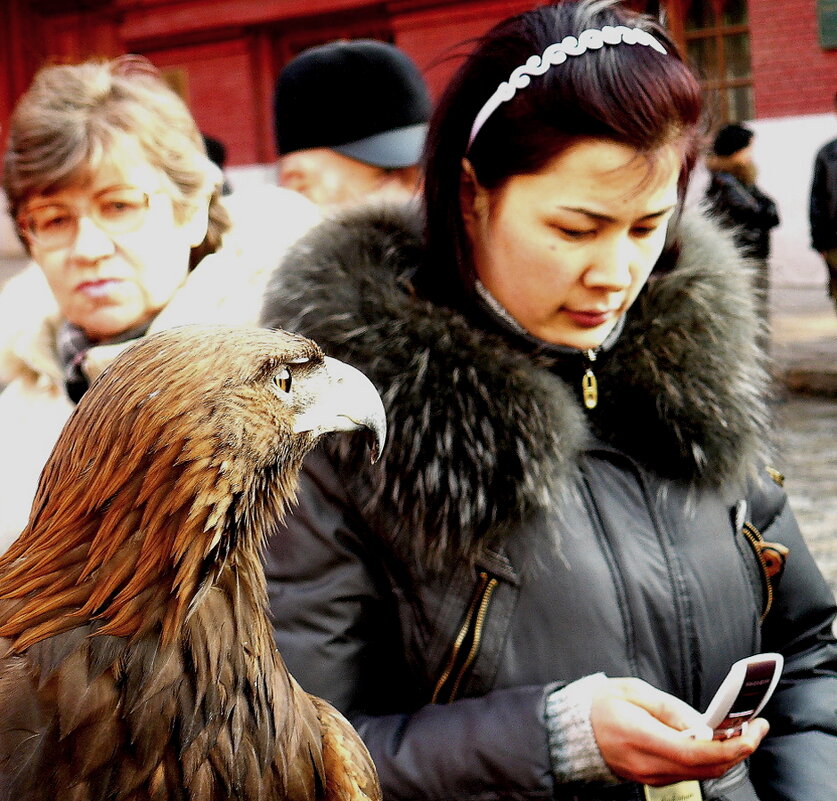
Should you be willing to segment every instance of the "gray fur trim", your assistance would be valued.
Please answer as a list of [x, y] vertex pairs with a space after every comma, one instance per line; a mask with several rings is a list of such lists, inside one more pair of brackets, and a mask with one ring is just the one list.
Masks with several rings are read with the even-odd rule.
[[424, 257], [419, 219], [401, 209], [354, 212], [316, 227], [290, 251], [272, 279], [262, 316], [263, 324], [298, 331], [316, 340], [327, 353], [361, 368], [379, 388], [387, 408], [390, 439], [381, 461], [373, 467], [357, 469], [365, 460], [353, 459], [346, 480], [375, 529], [388, 532], [391, 543], [423, 560], [474, 554], [542, 507], [558, 504], [569, 490], [578, 455], [589, 444], [591, 432], [661, 475], [717, 486], [731, 480], [743, 482], [760, 457], [766, 424], [763, 372], [755, 343], [756, 321], [748, 274], [742, 269], [728, 237], [706, 220], [684, 221], [681, 256], [674, 271], [653, 280], [639, 300], [618, 343], [595, 368], [602, 397], [594, 416], [588, 419], [571, 387], [549, 369], [549, 362], [517, 351], [501, 338], [474, 328], [460, 313], [431, 305], [411, 292], [409, 277]]
[[757, 343], [763, 322], [758, 319], [751, 267], [739, 257], [729, 234], [703, 216], [685, 216], [679, 227], [680, 254], [674, 270], [652, 280], [631, 311], [626, 328], [608, 358], [599, 382], [602, 389], [594, 420], [606, 440], [661, 475], [706, 486], [743, 485], [768, 457], [768, 412], [765, 395], [768, 382], [764, 356]]

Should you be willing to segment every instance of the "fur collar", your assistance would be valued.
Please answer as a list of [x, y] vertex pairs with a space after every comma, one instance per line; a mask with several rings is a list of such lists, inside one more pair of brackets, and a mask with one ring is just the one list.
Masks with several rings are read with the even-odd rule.
[[705, 159], [705, 164], [710, 173], [726, 173], [732, 176], [745, 186], [750, 187], [755, 184], [758, 172], [755, 164], [749, 161], [742, 162], [734, 156], [719, 156], [715, 154], [708, 154]]
[[584, 363], [524, 354], [500, 336], [480, 330], [461, 314], [431, 305], [411, 292], [409, 277], [424, 258], [419, 219], [404, 210], [379, 209], [353, 213], [324, 223], [300, 241], [274, 275], [262, 316], [264, 324], [298, 331], [318, 341], [325, 351], [362, 369], [379, 388], [389, 415], [389, 441], [379, 465], [357, 475], [360, 459], [352, 460], [350, 483], [375, 526], [423, 560], [430, 556], [473, 555], [493, 536], [503, 534], [542, 507], [556, 503], [568, 489], [578, 455], [595, 440], [626, 453], [653, 473], [699, 487], [741, 486], [763, 457], [767, 416], [764, 392], [766, 377], [755, 340], [758, 327], [749, 275], [728, 237], [704, 217], [685, 215], [675, 232], [680, 252], [672, 270], [653, 278], [632, 309], [620, 339], [594, 366], [600, 390], [600, 403], [593, 413], [584, 412], [573, 377], [582, 378]]

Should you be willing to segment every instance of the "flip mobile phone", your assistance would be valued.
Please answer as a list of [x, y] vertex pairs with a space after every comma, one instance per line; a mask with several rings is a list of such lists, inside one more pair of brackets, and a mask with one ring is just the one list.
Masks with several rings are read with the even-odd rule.
[[739, 735], [747, 722], [757, 716], [772, 694], [780, 678], [784, 661], [782, 655], [777, 653], [762, 653], [739, 660], [733, 665], [702, 716], [706, 728], [696, 727], [687, 731], [694, 737], [709, 739], [710, 732], [713, 739], [727, 739]]

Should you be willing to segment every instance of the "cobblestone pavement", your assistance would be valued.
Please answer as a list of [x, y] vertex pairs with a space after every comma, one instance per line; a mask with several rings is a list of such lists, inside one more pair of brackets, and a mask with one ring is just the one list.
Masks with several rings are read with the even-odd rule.
[[776, 467], [786, 475], [785, 486], [803, 534], [813, 554], [835, 593], [837, 593], [837, 398], [788, 394], [775, 406], [776, 432], [778, 458]]
[[772, 335], [771, 354], [775, 362], [775, 375], [789, 390], [809, 394], [825, 395], [837, 398], [837, 314], [823, 287], [812, 286], [804, 287], [777, 287], [772, 293]]

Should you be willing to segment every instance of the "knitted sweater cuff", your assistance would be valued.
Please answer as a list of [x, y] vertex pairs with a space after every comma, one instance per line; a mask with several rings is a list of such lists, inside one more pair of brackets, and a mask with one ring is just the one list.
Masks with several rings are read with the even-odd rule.
[[545, 717], [553, 776], [558, 783], [600, 781], [615, 782], [620, 781], [608, 768], [597, 745], [591, 723], [591, 709], [593, 693], [606, 678], [605, 674], [597, 673], [585, 677], [551, 692], [546, 698]]

